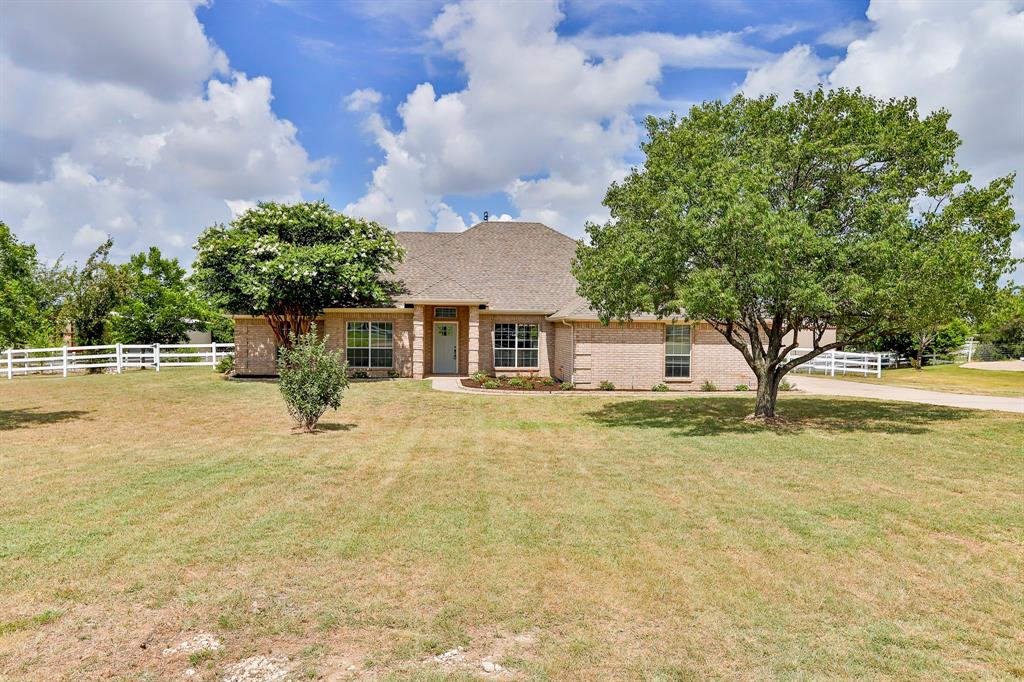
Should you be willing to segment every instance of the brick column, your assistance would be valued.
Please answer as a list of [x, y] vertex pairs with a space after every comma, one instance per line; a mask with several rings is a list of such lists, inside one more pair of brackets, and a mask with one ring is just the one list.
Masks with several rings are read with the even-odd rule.
[[468, 340], [468, 348], [467, 357], [468, 361], [467, 370], [469, 374], [473, 374], [479, 370], [479, 308], [472, 305], [469, 309]]
[[413, 378], [420, 379], [424, 378], [424, 306], [420, 305], [414, 305], [412, 337], [412, 354]]

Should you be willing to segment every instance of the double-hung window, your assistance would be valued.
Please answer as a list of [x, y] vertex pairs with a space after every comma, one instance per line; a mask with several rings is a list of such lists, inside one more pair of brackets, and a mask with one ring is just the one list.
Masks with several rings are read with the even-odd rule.
[[665, 327], [665, 378], [690, 378], [691, 353], [691, 325], [670, 325]]
[[523, 324], [499, 323], [494, 326], [494, 364], [496, 368], [525, 368], [529, 369], [538, 368], [539, 364], [539, 329], [537, 324]]
[[393, 322], [347, 322], [346, 357], [349, 366], [355, 368], [378, 369], [391, 369], [393, 362]]

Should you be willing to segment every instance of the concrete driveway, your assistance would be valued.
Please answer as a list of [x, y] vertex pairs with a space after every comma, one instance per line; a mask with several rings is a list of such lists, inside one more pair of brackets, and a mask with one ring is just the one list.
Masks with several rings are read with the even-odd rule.
[[1024, 397], [1005, 397], [974, 395], [933, 391], [911, 388], [870, 384], [826, 378], [790, 374], [786, 377], [801, 390], [808, 394], [871, 398], [883, 400], [910, 402], [960, 408], [1024, 413]]

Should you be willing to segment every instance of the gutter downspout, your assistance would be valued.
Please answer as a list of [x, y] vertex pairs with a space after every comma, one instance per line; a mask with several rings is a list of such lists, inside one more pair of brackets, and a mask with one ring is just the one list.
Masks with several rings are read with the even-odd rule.
[[574, 325], [573, 325], [565, 319], [561, 320], [562, 324], [570, 328], [570, 366], [569, 379], [570, 383], [575, 384], [575, 379], [574, 375], [575, 371], [575, 350]]

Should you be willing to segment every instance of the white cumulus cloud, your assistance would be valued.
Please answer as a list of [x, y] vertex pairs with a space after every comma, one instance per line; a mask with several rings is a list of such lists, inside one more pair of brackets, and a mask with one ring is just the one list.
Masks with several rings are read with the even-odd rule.
[[382, 94], [378, 91], [371, 88], [356, 89], [346, 97], [344, 101], [347, 109], [351, 111], [361, 112], [370, 111], [376, 108], [382, 100]]
[[344, 209], [402, 229], [458, 229], [462, 223], [444, 200], [445, 196], [505, 192], [522, 218], [540, 220], [570, 234], [581, 235], [585, 221], [607, 218], [601, 202], [609, 182], [626, 174], [625, 157], [636, 150], [642, 132], [634, 118], [636, 107], [660, 101], [656, 87], [665, 66], [747, 67], [767, 57], [762, 51], [744, 46], [736, 34], [678, 36], [650, 33], [633, 36], [558, 36], [556, 28], [563, 18], [556, 2], [499, 3], [468, 1], [446, 6], [428, 31], [441, 50], [461, 64], [468, 84], [460, 90], [440, 94], [430, 82], [418, 85], [398, 108], [401, 126], [392, 130], [377, 112], [368, 114], [368, 127], [384, 154], [363, 197]]
[[36, 243], [44, 258], [81, 258], [109, 233], [121, 255], [154, 244], [190, 262], [193, 238], [206, 224], [231, 218], [233, 212], [258, 200], [298, 200], [304, 190], [318, 189], [315, 179], [325, 162], [312, 160], [299, 142], [294, 125], [274, 115], [270, 80], [230, 70], [226, 56], [208, 39], [194, 12], [196, 3], [157, 2], [133, 3], [107, 2], [73, 3], [39, 2], [6, 4], [0, 39], [0, 212], [21, 238]]
[[749, 97], [756, 97], [767, 94], [776, 93], [783, 99], [790, 98], [794, 91], [813, 89], [824, 80], [824, 74], [831, 65], [829, 61], [816, 57], [809, 45], [798, 44], [774, 60], [749, 71], [739, 90]]

